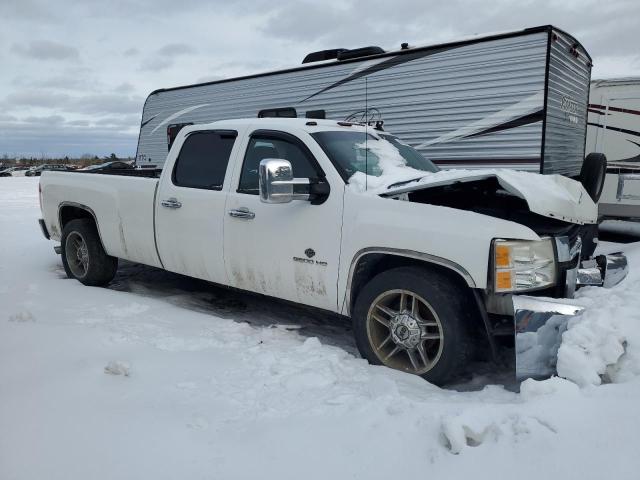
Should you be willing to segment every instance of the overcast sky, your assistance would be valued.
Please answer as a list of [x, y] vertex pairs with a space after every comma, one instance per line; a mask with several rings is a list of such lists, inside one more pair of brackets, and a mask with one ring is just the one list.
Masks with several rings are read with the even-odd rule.
[[640, 75], [640, 48], [637, 41], [640, 28], [640, 1], [524, 1], [484, 0], [479, 2], [450, 0], [445, 2], [417, 0], [319, 1], [116, 0], [0, 0], [0, 154], [25, 154], [40, 156], [96, 154], [134, 156], [144, 98], [154, 89], [240, 75], [296, 65], [310, 51], [338, 47], [353, 48], [370, 44], [395, 49], [403, 42], [414, 44], [437, 43], [476, 34], [553, 24], [576, 36], [594, 58], [593, 79]]

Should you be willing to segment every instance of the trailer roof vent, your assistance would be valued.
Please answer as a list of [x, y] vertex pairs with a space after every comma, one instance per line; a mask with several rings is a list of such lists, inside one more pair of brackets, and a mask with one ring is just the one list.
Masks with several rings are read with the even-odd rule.
[[342, 52], [338, 53], [337, 60], [344, 60], [375, 55], [386, 53], [381, 47], [377, 46], [369, 46], [360, 48], [347, 50]]
[[281, 108], [263, 109], [258, 112], [258, 118], [297, 118], [297, 113], [294, 107], [285, 107]]
[[323, 50], [310, 53], [302, 60], [302, 64], [335, 59], [340, 60], [344, 60], [381, 54], [386, 53], [380, 46], [368, 46], [363, 48], [349, 49], [339, 48], [335, 49]]
[[346, 52], [348, 49], [340, 48], [335, 49], [331, 49], [318, 51], [310, 53], [303, 58], [302, 64], [315, 62], [329, 60], [338, 58], [338, 55], [342, 52]]

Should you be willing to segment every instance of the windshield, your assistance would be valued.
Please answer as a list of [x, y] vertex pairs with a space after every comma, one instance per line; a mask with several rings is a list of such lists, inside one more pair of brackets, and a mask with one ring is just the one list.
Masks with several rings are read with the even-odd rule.
[[436, 172], [440, 169], [412, 147], [404, 143], [392, 135], [382, 133], [378, 134], [380, 138], [368, 133], [360, 132], [326, 131], [311, 134], [338, 169], [343, 177], [350, 183], [358, 183], [365, 177], [374, 177], [374, 183], [379, 184], [382, 179], [394, 182], [420, 178], [426, 173]]

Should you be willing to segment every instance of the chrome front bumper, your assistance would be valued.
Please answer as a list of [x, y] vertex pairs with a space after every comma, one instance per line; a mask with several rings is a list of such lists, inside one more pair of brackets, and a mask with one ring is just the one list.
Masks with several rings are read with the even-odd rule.
[[627, 258], [621, 253], [614, 253], [616, 254], [602, 255], [598, 256], [591, 260], [582, 262], [581, 268], [577, 269], [577, 286], [601, 286], [608, 288], [616, 285], [622, 281], [628, 273], [628, 265]]
[[[548, 378], [556, 373], [557, 355], [562, 339], [562, 334], [566, 331], [569, 320], [583, 312], [583, 307], [555, 300], [522, 295], [512, 295], [515, 332], [515, 353], [516, 375], [517, 379], [534, 378]], [[575, 279], [577, 287], [589, 285], [601, 286], [609, 288], [617, 284], [625, 278], [628, 272], [628, 265], [626, 257], [620, 253], [599, 256], [592, 260], [582, 262], [580, 267], [568, 272], [567, 279]]]

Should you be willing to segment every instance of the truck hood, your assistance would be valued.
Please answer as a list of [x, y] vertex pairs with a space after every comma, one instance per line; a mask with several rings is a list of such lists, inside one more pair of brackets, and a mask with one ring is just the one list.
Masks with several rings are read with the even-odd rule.
[[513, 195], [525, 200], [531, 212], [555, 219], [578, 224], [597, 223], [597, 206], [579, 182], [559, 175], [543, 175], [534, 173], [497, 169], [480, 170], [445, 170], [427, 174], [418, 179], [401, 180], [397, 179], [380, 182], [375, 188], [375, 193], [384, 196], [395, 196], [403, 193], [443, 186], [478, 181], [494, 177], [503, 189]]

